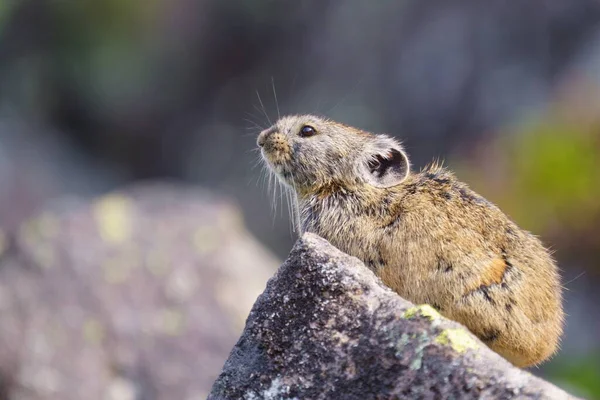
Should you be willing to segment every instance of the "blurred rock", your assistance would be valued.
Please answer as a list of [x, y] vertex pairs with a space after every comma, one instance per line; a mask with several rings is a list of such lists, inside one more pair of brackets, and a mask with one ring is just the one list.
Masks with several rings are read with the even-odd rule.
[[386, 287], [358, 260], [339, 251], [317, 236], [305, 234], [255, 304], [242, 335], [214, 386], [208, 399], [334, 399], [447, 398], [547, 398], [560, 399], [571, 397], [558, 388], [515, 367], [493, 352], [460, 325], [445, 319], [429, 306], [413, 306]]
[[246, 232], [238, 208], [227, 200], [201, 190], [169, 184], [144, 184], [88, 202], [63, 200], [22, 225], [17, 233], [3, 233], [0, 272], [0, 399], [204, 399], [238, 336], [253, 302], [279, 263]]
[[[404, 140], [416, 166], [472, 146], [502, 128], [526, 120], [546, 107], [566, 75], [583, 63], [594, 77], [600, 61], [596, 35], [600, 26], [600, 3], [595, 0], [536, 0], [527, 2], [427, 1], [366, 2], [358, 0], [284, 2], [227, 0], [157, 0], [150, 5], [144, 0], [49, 1], [21, 0], [0, 8], [0, 111], [41, 127], [20, 146], [45, 140], [69, 142], [64, 158], [80, 164], [80, 157], [95, 160], [88, 182], [96, 191], [100, 175], [128, 180], [170, 177], [191, 180], [238, 196], [246, 214], [249, 229], [283, 257], [292, 244], [287, 221], [282, 218], [269, 225], [263, 223], [272, 217], [264, 206], [263, 190], [247, 183], [258, 181], [258, 171], [247, 171], [254, 160], [255, 135], [244, 135], [268, 126], [278, 113], [316, 112], [365, 129], [393, 134]], [[19, 197], [44, 196], [37, 187], [20, 189]], [[45, 185], [44, 176], [71, 182], [61, 174], [39, 174]], [[0, 130], [0, 141], [12, 132]]]
[[50, 200], [60, 197], [66, 193], [76, 193], [81, 196], [94, 196], [108, 191], [126, 181], [126, 177], [116, 169], [102, 167], [95, 161], [83, 154], [79, 153], [56, 133], [45, 127], [41, 127], [33, 123], [21, 121], [17, 118], [0, 114], [0, 226], [12, 232], [22, 223]]

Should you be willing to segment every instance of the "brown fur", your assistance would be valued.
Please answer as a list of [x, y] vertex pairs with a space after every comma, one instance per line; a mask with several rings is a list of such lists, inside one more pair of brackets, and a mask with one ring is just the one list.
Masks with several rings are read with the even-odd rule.
[[[529, 366], [540, 363], [556, 352], [563, 329], [562, 294], [558, 270], [548, 251], [536, 237], [518, 227], [494, 205], [471, 190], [450, 172], [434, 164], [418, 172], [409, 172], [408, 160], [401, 145], [389, 136], [372, 134], [322, 118], [306, 115], [285, 117], [259, 136], [258, 142], [268, 166], [297, 194], [298, 218], [302, 230], [317, 233], [347, 253], [358, 257], [381, 278], [384, 283], [405, 298], [415, 303], [427, 303], [438, 309], [442, 314], [465, 325], [491, 348], [518, 366]], [[365, 167], [379, 155], [381, 161], [390, 158], [393, 149], [404, 157], [398, 165], [406, 162], [406, 175], [402, 168], [382, 182]], [[317, 132], [315, 136], [303, 137], [298, 134], [304, 125], [313, 126]]]

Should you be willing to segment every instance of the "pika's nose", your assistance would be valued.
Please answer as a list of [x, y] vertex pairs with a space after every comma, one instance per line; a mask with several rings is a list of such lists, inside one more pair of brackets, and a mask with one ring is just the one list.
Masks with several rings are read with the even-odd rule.
[[265, 144], [269, 136], [275, 131], [273, 128], [269, 128], [269, 129], [262, 131], [259, 135], [257, 139], [257, 144], [259, 147], [263, 147]]

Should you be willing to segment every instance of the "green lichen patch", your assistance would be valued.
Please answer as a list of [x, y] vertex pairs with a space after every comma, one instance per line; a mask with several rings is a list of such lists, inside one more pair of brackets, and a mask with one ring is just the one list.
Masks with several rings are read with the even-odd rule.
[[462, 329], [446, 329], [436, 337], [435, 342], [442, 345], [449, 346], [454, 349], [458, 353], [463, 353], [470, 349], [477, 349], [480, 347], [478, 343], [466, 330]]
[[403, 315], [403, 318], [409, 319], [413, 318], [418, 315], [423, 316], [427, 318], [432, 321], [439, 319], [441, 316], [433, 307], [428, 304], [423, 304], [407, 309]]
[[221, 242], [218, 233], [219, 233], [214, 227], [210, 226], [202, 226], [197, 228], [193, 236], [193, 244], [195, 248], [199, 255], [205, 255], [214, 251], [217, 249]]
[[93, 212], [98, 228], [100, 236], [105, 242], [113, 244], [122, 244], [130, 240], [133, 234], [133, 221], [132, 217], [134, 208], [133, 201], [128, 197], [118, 194], [111, 194], [105, 196], [97, 201], [93, 207]]
[[95, 319], [88, 319], [84, 324], [82, 329], [83, 331], [83, 336], [86, 342], [97, 345], [101, 343], [104, 339], [106, 335], [106, 329], [104, 325], [99, 320]]

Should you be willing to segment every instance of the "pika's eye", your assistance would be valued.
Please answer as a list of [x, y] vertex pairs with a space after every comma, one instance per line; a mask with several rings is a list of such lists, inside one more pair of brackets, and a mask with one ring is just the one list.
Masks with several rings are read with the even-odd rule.
[[316, 135], [317, 131], [311, 126], [306, 125], [302, 127], [300, 131], [300, 136], [304, 137], [308, 137]]

